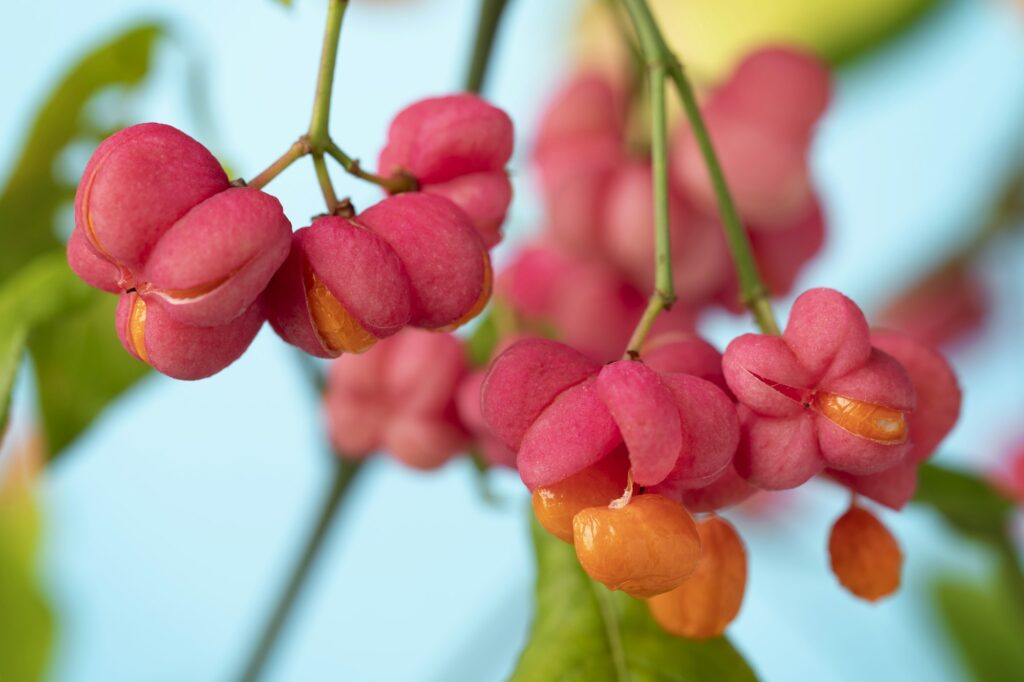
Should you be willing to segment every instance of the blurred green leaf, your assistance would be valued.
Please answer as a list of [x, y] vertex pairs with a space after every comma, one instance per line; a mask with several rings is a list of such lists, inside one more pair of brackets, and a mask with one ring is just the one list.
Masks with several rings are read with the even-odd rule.
[[129, 87], [138, 85], [148, 72], [154, 45], [165, 32], [159, 25], [147, 24], [128, 30], [89, 53], [67, 73], [40, 109], [0, 199], [0, 281], [4, 280], [33, 257], [61, 245], [53, 226], [58, 210], [74, 196], [74, 185], [59, 178], [55, 171], [59, 156], [74, 141], [93, 147], [110, 131], [100, 129], [89, 117], [87, 107], [98, 94], [113, 86]]
[[1013, 504], [985, 481], [973, 475], [928, 463], [920, 466], [918, 487], [913, 502], [930, 506], [940, 513], [949, 524], [959, 531], [977, 539], [1002, 541], [1005, 536], [1009, 516], [1013, 508]]
[[489, 362], [494, 349], [499, 339], [493, 312], [489, 312], [480, 321], [466, 341], [470, 364], [474, 367], [485, 367]]
[[973, 678], [979, 682], [1014, 682], [1020, 680], [1024, 669], [1024, 610], [1014, 607], [1016, 601], [1003, 582], [996, 580], [989, 584], [944, 578], [934, 585], [933, 595], [947, 633], [955, 644]]
[[87, 302], [73, 311], [34, 327], [29, 337], [29, 346], [34, 362], [48, 449], [51, 457], [55, 457], [85, 429], [114, 398], [150, 371], [148, 366], [126, 352], [117, 338], [115, 324], [117, 297], [89, 288]]
[[167, 34], [163, 27], [148, 23], [129, 29], [89, 52], [68, 71], [40, 109], [0, 200], [0, 311], [0, 419], [6, 416], [10, 390], [27, 342], [33, 355], [49, 453], [56, 455], [81, 432], [109, 401], [146, 372], [146, 368], [124, 352], [113, 330], [115, 298], [88, 288], [70, 273], [55, 226], [58, 212], [74, 198], [74, 184], [60, 177], [56, 171], [61, 155], [74, 143], [92, 150], [110, 131], [95, 122], [89, 109], [99, 95], [112, 89], [138, 87], [150, 69], [155, 44]]
[[0, 682], [34, 682], [43, 678], [54, 631], [53, 617], [42, 593], [34, 570], [39, 531], [38, 515], [30, 494], [23, 489], [0, 495]]
[[573, 547], [551, 536], [534, 523], [533, 534], [538, 566], [536, 615], [530, 638], [511, 680], [517, 682], [721, 682], [756, 680], [756, 676], [744, 659], [724, 637], [701, 642], [691, 641], [668, 635], [652, 620], [644, 603], [619, 592], [612, 592], [589, 578], [579, 565]]
[[90, 291], [68, 268], [63, 249], [39, 257], [17, 272], [0, 286], [0, 425], [6, 423], [10, 394], [17, 371], [21, 363], [28, 334], [32, 327], [88, 300]]

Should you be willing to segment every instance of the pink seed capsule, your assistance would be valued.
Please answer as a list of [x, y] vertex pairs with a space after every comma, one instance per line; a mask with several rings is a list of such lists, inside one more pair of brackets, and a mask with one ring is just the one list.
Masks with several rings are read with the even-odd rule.
[[814, 395], [813, 407], [838, 426], [855, 435], [871, 440], [884, 443], [902, 443], [906, 441], [908, 432], [905, 414], [900, 411], [826, 392], [819, 392]]

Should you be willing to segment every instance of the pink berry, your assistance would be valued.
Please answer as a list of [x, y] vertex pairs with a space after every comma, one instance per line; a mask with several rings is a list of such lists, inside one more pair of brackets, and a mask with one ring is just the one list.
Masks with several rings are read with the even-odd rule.
[[902, 364], [872, 345], [863, 315], [853, 302], [831, 289], [813, 289], [801, 295], [795, 303], [783, 338], [749, 334], [736, 338], [727, 349], [722, 362], [726, 380], [742, 407], [743, 438], [737, 457], [737, 469], [756, 486], [771, 489], [795, 487], [827, 466], [858, 475], [877, 473], [900, 462], [912, 448], [908, 417], [915, 407], [915, 388]]
[[294, 233], [290, 254], [263, 294], [268, 318], [275, 331], [286, 341], [317, 357], [336, 357], [344, 352], [363, 352], [378, 340], [396, 333], [409, 322], [411, 306], [409, 281], [401, 260], [385, 241], [355, 220], [336, 217], [324, 217]]
[[[219, 163], [205, 147], [175, 128], [162, 124], [148, 123], [129, 127], [109, 137], [97, 148], [86, 167], [75, 197], [76, 224], [96, 252], [122, 268], [134, 272], [141, 270], [155, 244], [171, 226], [197, 204], [228, 188], [228, 179]], [[127, 273], [121, 290], [134, 286]]]
[[467, 370], [463, 349], [453, 336], [410, 329], [381, 342], [360, 358], [345, 356], [334, 362], [330, 371], [325, 401], [329, 432], [333, 444], [343, 456], [362, 458], [378, 450], [386, 450], [409, 466], [426, 469], [438, 467], [467, 445], [469, 438], [456, 414], [455, 393]]
[[386, 175], [404, 172], [414, 177], [422, 191], [443, 196], [453, 201], [467, 214], [482, 240], [489, 247], [500, 241], [500, 228], [511, 197], [511, 189], [505, 169], [511, 155], [513, 143], [513, 125], [506, 113], [473, 94], [460, 94], [421, 100], [401, 111], [391, 123], [387, 144], [381, 152], [378, 165], [380, 172]]
[[117, 310], [116, 325], [118, 336], [127, 351], [162, 373], [177, 379], [192, 380], [208, 377], [224, 369], [243, 354], [258, 332], [264, 320], [259, 302], [254, 303], [239, 316], [227, 323], [217, 326], [203, 327], [184, 324], [168, 313], [166, 307], [158, 304], [148, 304], [144, 297], [135, 293], [121, 294]]

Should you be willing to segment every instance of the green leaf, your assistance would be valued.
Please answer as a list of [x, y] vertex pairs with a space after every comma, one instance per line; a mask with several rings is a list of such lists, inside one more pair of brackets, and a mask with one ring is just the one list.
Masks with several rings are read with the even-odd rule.
[[74, 184], [55, 175], [59, 156], [73, 142], [83, 143], [91, 149], [109, 132], [90, 118], [87, 108], [97, 95], [113, 86], [128, 87], [139, 85], [148, 71], [154, 46], [165, 30], [160, 26], [147, 24], [129, 30], [89, 53], [68, 72], [40, 109], [0, 199], [0, 281], [4, 280], [33, 257], [62, 245], [54, 228], [57, 213], [74, 195]]
[[1021, 608], [1015, 608], [1016, 595], [1009, 593], [1004, 582], [995, 580], [988, 584], [947, 578], [939, 581], [933, 586], [933, 595], [947, 633], [959, 651], [973, 678], [979, 682], [1020, 681], [1024, 665], [1024, 613]]
[[126, 352], [116, 336], [115, 317], [117, 297], [89, 288], [87, 302], [73, 311], [35, 327], [30, 335], [29, 346], [34, 362], [48, 449], [51, 458], [55, 457], [83, 431], [115, 397], [149, 372], [149, 367]]
[[1006, 530], [1007, 521], [1013, 508], [1012, 503], [983, 480], [975, 476], [928, 463], [919, 468], [919, 483], [913, 502], [930, 506], [940, 513], [949, 524], [959, 531], [978, 539], [1002, 541]]
[[485, 367], [489, 362], [498, 341], [497, 329], [493, 311], [483, 317], [466, 341], [466, 345], [471, 366], [476, 367]]
[[755, 674], [737, 650], [724, 637], [700, 642], [668, 636], [651, 618], [645, 604], [620, 592], [612, 592], [590, 579], [582, 569], [571, 546], [550, 535], [534, 523], [533, 533], [538, 565], [536, 614], [529, 641], [511, 678], [512, 682], [722, 682], [757, 680]]
[[21, 363], [28, 334], [32, 327], [82, 304], [89, 298], [90, 290], [68, 268], [63, 249], [39, 257], [20, 270], [0, 287], [0, 425], [5, 424], [11, 389], [18, 369]]
[[18, 490], [13, 493], [0, 495], [0, 682], [34, 682], [43, 678], [54, 632], [54, 621], [34, 570], [39, 531], [38, 515], [31, 497], [26, 491]]

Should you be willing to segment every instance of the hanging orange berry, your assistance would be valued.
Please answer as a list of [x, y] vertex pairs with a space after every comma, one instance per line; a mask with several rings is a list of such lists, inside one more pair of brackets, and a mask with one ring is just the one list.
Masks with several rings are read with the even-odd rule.
[[674, 590], [655, 596], [648, 600], [649, 609], [656, 622], [668, 633], [690, 639], [705, 639], [722, 635], [727, 627], [738, 615], [744, 595], [747, 576], [747, 562], [745, 549], [739, 534], [729, 522], [716, 516], [712, 516], [697, 524], [701, 545], [701, 555], [695, 572]]
[[532, 507], [538, 522], [550, 533], [569, 543], [573, 544], [573, 518], [584, 508], [604, 506], [621, 496], [626, 488], [629, 464], [628, 459], [620, 454], [613, 454], [574, 475], [549, 486], [536, 488], [532, 495]]
[[633, 498], [621, 508], [594, 507], [581, 510], [573, 519], [574, 539], [577, 556], [582, 566], [591, 577], [612, 590], [622, 590], [634, 597], [645, 598], [666, 592], [676, 587], [695, 571], [701, 550], [700, 538], [693, 519], [683, 506], [659, 495], [645, 494]]
[[902, 553], [896, 540], [890, 532], [872, 513], [861, 507], [854, 505], [835, 522], [829, 540], [829, 548], [832, 570], [842, 585], [856, 596], [869, 601], [876, 601], [895, 592], [899, 588], [902, 563]]

